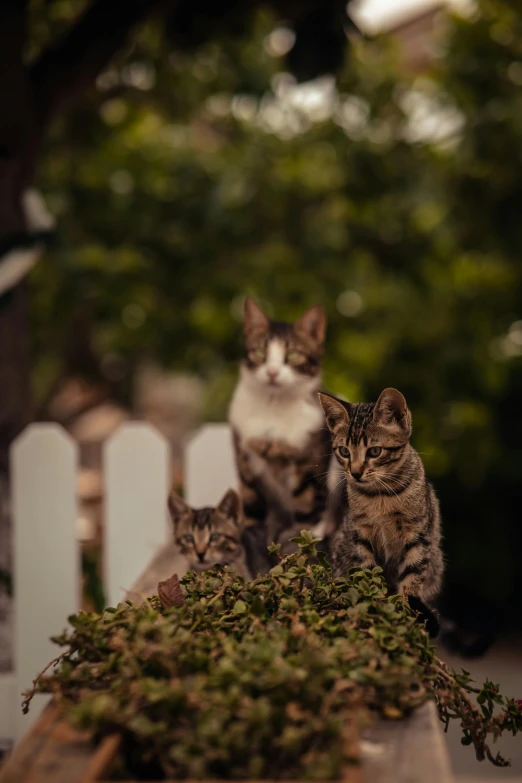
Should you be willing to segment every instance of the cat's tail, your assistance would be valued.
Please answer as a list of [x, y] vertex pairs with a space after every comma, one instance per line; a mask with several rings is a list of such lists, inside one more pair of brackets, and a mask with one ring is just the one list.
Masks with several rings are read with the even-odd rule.
[[493, 631], [482, 633], [469, 633], [460, 628], [454, 621], [442, 617], [441, 621], [440, 642], [448, 651], [464, 658], [477, 658], [482, 656], [489, 650], [496, 640], [496, 633]]
[[471, 659], [483, 656], [496, 641], [496, 633], [492, 631], [481, 633], [466, 632], [453, 621], [443, 617], [432, 607], [427, 606], [419, 598], [411, 596], [407, 599], [411, 609], [417, 613], [419, 622], [424, 622], [429, 636], [438, 641], [450, 652], [461, 657]]

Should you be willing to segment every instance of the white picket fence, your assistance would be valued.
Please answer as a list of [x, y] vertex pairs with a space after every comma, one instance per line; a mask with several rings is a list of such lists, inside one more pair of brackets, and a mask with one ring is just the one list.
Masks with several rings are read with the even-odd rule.
[[[20, 712], [21, 693], [29, 687], [34, 677], [60, 650], [48, 640], [51, 635], [58, 634], [67, 626], [67, 617], [78, 610], [80, 603], [80, 553], [77, 537], [78, 500], [77, 489], [78, 447], [71, 437], [56, 424], [32, 424], [14, 443], [11, 450], [15, 617], [14, 656], [15, 667], [12, 673], [0, 675], [0, 742], [16, 740], [25, 732], [38, 716], [49, 697], [38, 696], [26, 717]], [[123, 425], [104, 445], [104, 583], [108, 606], [117, 604], [146, 567], [157, 550], [172, 538], [166, 503], [169, 490], [169, 448], [166, 440], [149, 425], [136, 422]], [[197, 507], [216, 504], [227, 489], [237, 483], [230, 432], [227, 424], [211, 424], [203, 427], [189, 442], [185, 450], [185, 497], [190, 504]]]

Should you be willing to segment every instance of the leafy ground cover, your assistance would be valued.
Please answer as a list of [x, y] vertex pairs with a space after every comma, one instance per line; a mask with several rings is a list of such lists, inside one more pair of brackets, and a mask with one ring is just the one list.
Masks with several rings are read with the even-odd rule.
[[25, 711], [36, 691], [50, 692], [73, 725], [104, 735], [119, 731], [124, 737], [125, 774], [160, 778], [287, 779], [337, 779], [344, 764], [357, 762], [356, 741], [358, 727], [379, 716], [398, 720], [429, 699], [435, 699], [442, 721], [461, 720], [463, 744], [473, 744], [478, 759], [488, 758], [495, 764], [504, 765], [508, 762], [492, 753], [488, 743], [507, 729], [515, 733], [522, 729], [522, 701], [504, 698], [491, 681], [476, 689], [467, 672], [455, 673], [439, 660], [425, 630], [402, 597], [388, 595], [380, 569], [352, 571], [348, 578], [334, 578], [329, 565], [317, 551], [311, 533], [301, 534], [298, 553], [283, 557], [268, 575], [248, 582], [219, 566], [201, 576], [191, 572], [179, 583], [176, 576], [158, 586], [158, 596], [139, 604], [125, 603], [100, 613], [80, 613], [69, 618], [72, 628], [53, 640], [66, 648], [55, 661], [52, 673], [42, 673], [24, 699]]

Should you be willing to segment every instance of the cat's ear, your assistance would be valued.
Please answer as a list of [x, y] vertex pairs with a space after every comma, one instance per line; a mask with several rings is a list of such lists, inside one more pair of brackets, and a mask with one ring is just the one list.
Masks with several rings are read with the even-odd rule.
[[294, 324], [295, 331], [304, 333], [313, 339], [317, 343], [321, 344], [325, 342], [327, 318], [324, 309], [317, 304], [305, 312]]
[[230, 488], [225, 494], [218, 505], [216, 510], [226, 518], [232, 520], [239, 526], [242, 520], [242, 508], [240, 499], [237, 492]]
[[270, 323], [269, 320], [254, 300], [246, 296], [244, 304], [244, 330], [247, 334], [252, 331], [267, 331]]
[[386, 388], [380, 395], [375, 406], [374, 413], [374, 419], [386, 425], [399, 425], [408, 435], [411, 434], [411, 416], [405, 399], [401, 392], [393, 388]]
[[189, 517], [192, 513], [192, 509], [174, 490], [170, 494], [168, 500], [168, 506], [171, 517], [175, 526], [182, 518]]
[[349, 415], [350, 405], [347, 403], [343, 404], [339, 400], [319, 391], [318, 396], [324, 413], [327, 426], [334, 435], [343, 430], [347, 430], [349, 423]]

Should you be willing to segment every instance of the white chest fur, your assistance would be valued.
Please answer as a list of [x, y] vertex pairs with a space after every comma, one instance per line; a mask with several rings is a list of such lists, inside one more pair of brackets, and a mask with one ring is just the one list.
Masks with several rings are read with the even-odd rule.
[[318, 402], [315, 402], [311, 393], [306, 393], [306, 396], [282, 396], [271, 394], [265, 389], [256, 389], [241, 380], [236, 388], [229, 411], [229, 421], [236, 430], [243, 442], [256, 438], [281, 441], [297, 449], [304, 448], [311, 433], [315, 432], [324, 426], [324, 418]]

